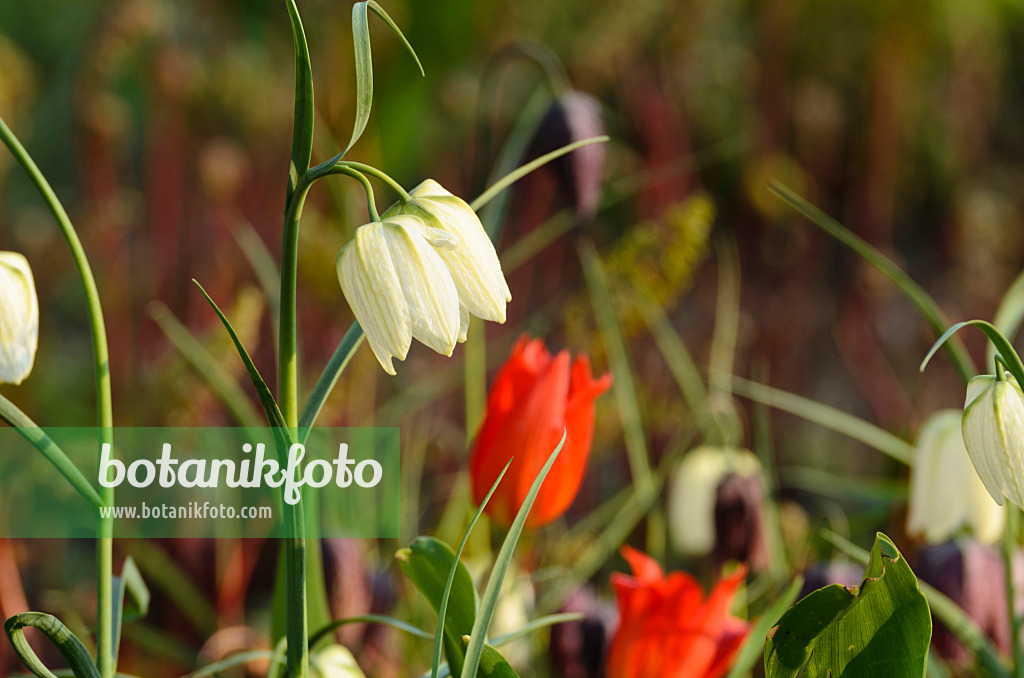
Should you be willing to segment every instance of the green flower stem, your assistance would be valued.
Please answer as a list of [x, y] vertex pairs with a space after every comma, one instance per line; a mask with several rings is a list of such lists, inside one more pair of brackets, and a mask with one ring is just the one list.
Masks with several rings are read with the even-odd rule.
[[1013, 574], [1013, 566], [1014, 554], [1016, 550], [1020, 511], [1014, 504], [1008, 503], [1006, 507], [1007, 516], [1005, 527], [1003, 547], [1005, 582], [1012, 643], [1012, 655], [1013, 675], [1017, 678], [1024, 678], [1024, 649], [1021, 642], [1021, 617], [1016, 608], [1016, 599]]
[[[41, 196], [57, 222], [69, 248], [79, 273], [87, 300], [93, 347], [98, 419], [100, 429], [99, 446], [112, 442], [112, 401], [108, 351], [104, 320], [98, 292], [93, 274], [80, 240], [63, 206], [42, 173], [2, 118], [0, 118], [0, 136]], [[113, 529], [112, 518], [101, 519], [99, 521], [97, 552], [97, 664], [102, 678], [112, 678], [115, 672], [114, 655], [112, 644], [112, 533]], [[113, 488], [101, 488], [100, 497], [104, 505], [112, 506], [114, 501]]]
[[347, 166], [340, 164], [332, 168], [329, 173], [334, 174], [342, 174], [357, 179], [362, 185], [366, 193], [367, 201], [367, 208], [372, 221], [380, 221], [380, 217], [375, 202], [372, 186], [366, 176], [362, 172]]
[[[292, 431], [292, 438], [297, 434], [299, 419], [298, 407], [297, 328], [296, 300], [298, 235], [302, 209], [311, 184], [307, 174], [299, 177], [286, 205], [281, 267], [279, 373], [279, 401], [285, 423]], [[306, 553], [305, 528], [301, 505], [292, 505], [282, 501], [286, 534], [285, 544], [287, 643], [287, 673], [292, 678], [305, 678], [309, 675], [308, 634], [306, 607]]]
[[357, 162], [349, 161], [338, 161], [337, 166], [347, 167], [372, 176], [382, 181], [398, 193], [403, 203], [409, 202], [413, 199], [409, 194], [398, 182], [381, 170], [372, 166]]

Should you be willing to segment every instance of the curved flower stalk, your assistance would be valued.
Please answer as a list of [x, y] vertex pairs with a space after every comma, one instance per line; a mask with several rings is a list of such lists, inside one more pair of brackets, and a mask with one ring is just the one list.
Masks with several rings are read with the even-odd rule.
[[609, 678], [719, 678], [726, 674], [750, 630], [749, 623], [730, 615], [730, 608], [737, 590], [746, 576], [746, 567], [741, 567], [718, 583], [706, 598], [700, 585], [688, 574], [681, 572], [664, 573], [656, 561], [645, 554], [626, 546], [621, 551], [633, 570], [633, 576], [620, 573], [612, 574], [611, 581], [618, 603], [620, 621], [610, 645], [607, 664]]
[[994, 544], [1002, 533], [1005, 521], [1005, 511], [992, 501], [984, 484], [973, 467], [965, 444], [961, 426], [962, 412], [950, 409], [940, 411], [930, 416], [920, 431], [915, 462], [911, 470], [907, 530], [910, 534], [919, 535], [928, 543], [937, 544], [947, 541], [964, 525], [969, 526], [978, 540], [986, 544]]
[[511, 301], [511, 294], [503, 274], [494, 245], [486, 233], [478, 216], [466, 202], [449, 192], [433, 179], [426, 179], [409, 193], [410, 200], [397, 202], [384, 214], [385, 218], [392, 215], [412, 215], [421, 219], [429, 226], [445, 232], [450, 236], [454, 247], [440, 249], [439, 253], [450, 271], [458, 292], [461, 315], [459, 341], [465, 341], [470, 314], [485, 320], [504, 323], [506, 318], [506, 303]]
[[459, 297], [455, 283], [439, 252], [455, 246], [448, 234], [425, 223], [417, 217], [395, 215], [358, 227], [354, 239], [338, 254], [337, 271], [341, 287], [366, 335], [369, 345], [387, 374], [395, 375], [392, 358], [405, 359], [413, 337], [440, 353], [450, 356], [459, 335], [460, 319]]
[[499, 372], [489, 393], [485, 418], [471, 453], [470, 473], [475, 503], [480, 503], [508, 462], [512, 460], [504, 480], [498, 487], [486, 509], [491, 518], [501, 525], [511, 525], [529, 491], [530, 486], [565, 431], [565, 447], [551, 470], [549, 481], [541, 488], [527, 522], [530, 527], [542, 526], [562, 515], [574, 500], [582, 482], [592, 443], [596, 398], [610, 388], [612, 381], [610, 373], [594, 379], [588, 357], [580, 354], [572, 364], [567, 350], [552, 356], [541, 340], [523, 337], [515, 345], [509, 358]]
[[31, 373], [38, 344], [38, 329], [39, 317], [38, 302], [32, 273], [28, 262], [23, 255], [12, 252], [0, 252], [0, 383], [19, 384]]

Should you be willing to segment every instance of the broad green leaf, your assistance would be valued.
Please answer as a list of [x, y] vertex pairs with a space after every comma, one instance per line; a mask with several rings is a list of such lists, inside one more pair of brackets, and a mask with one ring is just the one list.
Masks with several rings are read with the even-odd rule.
[[373, 10], [389, 27], [400, 40], [416, 62], [422, 75], [423, 68], [413, 48], [396, 24], [380, 5], [372, 0], [367, 0], [353, 5], [352, 18], [357, 92], [355, 105], [356, 113], [352, 137], [345, 149], [339, 156], [343, 156], [358, 141], [368, 122], [373, 100], [373, 78], [371, 48], [368, 21], [368, 10]]
[[[396, 556], [403, 571], [443, 619], [444, 631], [442, 640], [447, 658], [452, 665], [461, 665], [463, 654], [460, 645], [460, 638], [472, 631], [476, 618], [479, 599], [470, 573], [449, 545], [433, 537], [424, 536], [416, 538], [407, 548], [397, 551]], [[443, 597], [447, 588], [448, 598]]]
[[115, 665], [119, 650], [122, 626], [124, 622], [131, 621], [145, 616], [148, 612], [150, 597], [150, 592], [143, 579], [141, 574], [132, 557], [128, 556], [125, 560], [122, 569], [121, 575], [113, 578], [112, 634]]
[[854, 678], [864, 676], [923, 677], [931, 634], [931, 617], [927, 601], [919, 588], [917, 579], [892, 541], [878, 532], [861, 586], [848, 589], [839, 585], [827, 586], [806, 596], [785, 614], [770, 634], [765, 647], [765, 671], [768, 678], [795, 678], [802, 675]]
[[733, 665], [726, 678], [741, 678], [750, 674], [754, 666], [762, 655], [767, 634], [797, 598], [803, 585], [803, 577], [798, 577], [791, 584], [752, 627], [747, 637], [733, 661]]
[[516, 545], [525, 525], [526, 520], [538, 493], [551, 468], [565, 444], [567, 433], [564, 429], [561, 439], [534, 481], [521, 507], [507, 533], [496, 559], [482, 597], [481, 604], [470, 634], [470, 640], [465, 652], [465, 663], [460, 674], [462, 678], [474, 678], [484, 650], [486, 636], [496, 607], [503, 580], [513, 558]]
[[[875, 248], [790, 189], [776, 182], [772, 182], [769, 187], [778, 197], [837, 240], [851, 249], [890, 280], [914, 305], [935, 334], [939, 336], [950, 323], [934, 299], [898, 266]], [[951, 361], [965, 384], [975, 373], [971, 359], [961, 341], [955, 339], [947, 348]]]
[[100, 678], [100, 673], [82, 642], [63, 625], [57, 618], [47, 614], [35, 612], [25, 612], [5, 620], [4, 629], [14, 649], [22, 663], [38, 678], [57, 678], [39, 659], [24, 637], [24, 628], [29, 627], [38, 629], [53, 643], [64, 658], [76, 678]]
[[294, 0], [285, 0], [293, 33], [295, 57], [295, 85], [293, 135], [288, 191], [289, 197], [297, 184], [299, 178], [309, 167], [312, 149], [314, 126], [314, 95], [312, 77], [308, 47], [301, 20]]
[[[484, 643], [476, 675], [480, 678], [518, 678], [518, 674], [514, 671], [508, 663], [496, 649], [490, 645]], [[470, 639], [467, 635], [462, 638], [462, 646], [463, 652], [467, 650]]]

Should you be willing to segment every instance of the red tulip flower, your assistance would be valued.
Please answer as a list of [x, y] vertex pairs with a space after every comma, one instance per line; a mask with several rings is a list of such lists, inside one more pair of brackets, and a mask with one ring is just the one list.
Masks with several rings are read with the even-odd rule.
[[475, 502], [481, 503], [510, 458], [515, 458], [486, 508], [493, 520], [506, 526], [511, 524], [537, 476], [565, 433], [566, 441], [538, 494], [526, 524], [534, 527], [543, 525], [562, 515], [574, 500], [582, 482], [592, 442], [595, 399], [611, 386], [610, 374], [594, 379], [587, 355], [579, 355], [571, 365], [569, 353], [563, 350], [552, 357], [541, 340], [523, 337], [515, 344], [510, 357], [500, 370], [488, 396], [486, 415], [471, 454], [470, 467]]
[[620, 621], [610, 646], [608, 658], [608, 678], [718, 678], [725, 675], [750, 630], [749, 624], [730, 615], [729, 611], [737, 589], [746, 576], [746, 568], [742, 567], [719, 582], [706, 599], [700, 585], [686, 573], [674, 572], [665, 577], [658, 563], [645, 554], [627, 546], [621, 551], [633, 570], [633, 576], [620, 573], [611, 574], [611, 583], [617, 597]]

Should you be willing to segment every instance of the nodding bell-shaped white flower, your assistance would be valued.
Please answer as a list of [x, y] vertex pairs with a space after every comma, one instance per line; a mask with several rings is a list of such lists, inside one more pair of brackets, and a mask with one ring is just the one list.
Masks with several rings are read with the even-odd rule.
[[20, 384], [32, 370], [38, 342], [38, 303], [32, 273], [27, 260], [21, 254], [10, 252], [0, 252], [0, 383]]
[[680, 552], [689, 555], [704, 555], [710, 553], [714, 547], [716, 538], [715, 509], [718, 488], [722, 481], [731, 475], [761, 477], [762, 467], [757, 457], [749, 450], [730, 447], [701, 446], [690, 451], [683, 458], [670, 483], [668, 502], [668, 520], [669, 532], [674, 544]]
[[909, 505], [906, 530], [913, 535], [920, 535], [928, 543], [939, 544], [949, 540], [963, 525], [969, 525], [976, 538], [986, 544], [995, 543], [1001, 535], [1005, 520], [1005, 510], [993, 502], [972, 464], [964, 443], [961, 427], [962, 412], [950, 409], [937, 412], [927, 419], [919, 434], [916, 457], [910, 474]]
[[445, 232], [451, 236], [455, 246], [439, 252], [449, 269], [458, 292], [461, 314], [459, 341], [465, 341], [470, 314], [486, 320], [504, 323], [506, 318], [506, 303], [511, 300], [511, 294], [505, 280], [495, 248], [474, 211], [465, 201], [446, 190], [436, 181], [428, 178], [410, 192], [411, 201], [396, 203], [384, 214], [384, 218], [394, 215], [412, 215], [421, 219], [429, 226]]
[[338, 254], [337, 269], [340, 285], [377, 359], [388, 374], [395, 375], [392, 358], [405, 359], [413, 337], [440, 353], [450, 357], [459, 335], [460, 321], [459, 297], [453, 277], [439, 253], [454, 246], [449, 233], [429, 226], [417, 217], [394, 215], [359, 227], [351, 241]]
[[997, 504], [1002, 505], [1005, 498], [1020, 506], [1024, 506], [1024, 393], [1014, 377], [1005, 371], [1002, 380], [993, 375], [976, 376], [969, 381], [962, 423], [964, 441], [972, 462], [987, 490]]

